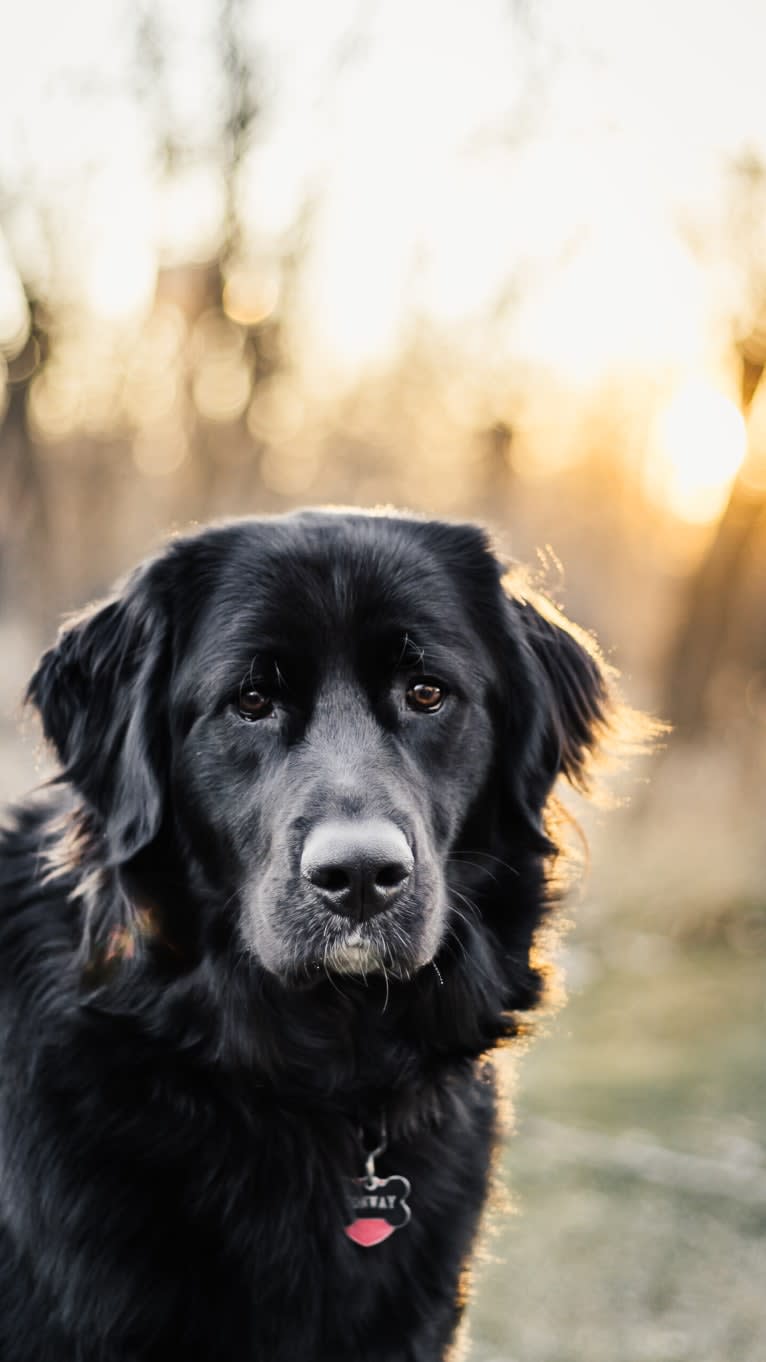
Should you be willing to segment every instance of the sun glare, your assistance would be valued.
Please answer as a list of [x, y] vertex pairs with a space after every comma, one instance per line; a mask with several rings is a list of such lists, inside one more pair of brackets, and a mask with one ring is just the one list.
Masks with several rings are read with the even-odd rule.
[[653, 445], [647, 468], [647, 486], [650, 494], [680, 517], [691, 522], [704, 523], [715, 519], [722, 511], [732, 483], [745, 457], [747, 438], [744, 419], [736, 403], [706, 381], [696, 380], [683, 385], [659, 415], [655, 427]]
[[114, 243], [106, 241], [100, 244], [89, 264], [85, 288], [87, 300], [94, 315], [101, 320], [119, 323], [148, 310], [154, 290], [156, 263], [150, 249], [141, 249], [135, 238], [125, 244], [121, 239]]

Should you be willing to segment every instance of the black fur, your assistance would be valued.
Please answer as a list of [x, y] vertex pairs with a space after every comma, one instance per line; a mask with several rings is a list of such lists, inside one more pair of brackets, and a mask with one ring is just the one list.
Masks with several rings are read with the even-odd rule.
[[[515, 1014], [534, 1005], [541, 986], [529, 952], [548, 899], [545, 871], [554, 847], [548, 809], [557, 775], [579, 784], [608, 713], [607, 685], [593, 649], [558, 617], [508, 584], [480, 529], [403, 517], [307, 512], [279, 519], [230, 523], [175, 542], [136, 572], [117, 596], [70, 623], [40, 664], [28, 688], [63, 767], [56, 783], [12, 815], [0, 856], [0, 998], [2, 1062], [0, 1121], [0, 1358], [10, 1362], [432, 1362], [445, 1356], [463, 1305], [460, 1282], [484, 1199], [495, 1130], [494, 1082], [485, 1055], [516, 1029]], [[301, 851], [310, 830], [326, 818], [385, 818], [406, 834], [416, 864], [408, 885], [362, 932], [367, 975], [347, 965], [349, 921], [330, 912], [299, 871]], [[352, 1182], [385, 1122], [390, 1140], [378, 1171], [410, 1179], [412, 1222], [375, 1248], [363, 1249], [345, 1237]], [[413, 711], [406, 690], [422, 674], [450, 688], [441, 710]], [[266, 693], [274, 708], [254, 723], [240, 714], [242, 687]]]

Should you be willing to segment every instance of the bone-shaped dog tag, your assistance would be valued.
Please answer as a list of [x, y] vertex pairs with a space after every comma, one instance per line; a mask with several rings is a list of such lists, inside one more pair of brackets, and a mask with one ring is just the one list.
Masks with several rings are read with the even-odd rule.
[[365, 1248], [375, 1246], [391, 1236], [396, 1230], [404, 1227], [410, 1221], [411, 1211], [406, 1199], [410, 1193], [410, 1183], [405, 1177], [396, 1175], [385, 1178], [379, 1178], [373, 1174], [354, 1180], [351, 1198], [356, 1218], [345, 1227], [345, 1234], [357, 1244]]

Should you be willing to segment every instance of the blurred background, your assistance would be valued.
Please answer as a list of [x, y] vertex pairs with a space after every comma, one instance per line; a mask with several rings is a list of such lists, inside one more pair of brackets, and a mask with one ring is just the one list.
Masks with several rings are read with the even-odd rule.
[[605, 0], [197, 0], [28, 2], [6, 8], [0, 63], [0, 794], [15, 797], [46, 773], [34, 726], [19, 723], [23, 682], [61, 613], [98, 594], [167, 533], [213, 517], [324, 502], [399, 505], [489, 523], [503, 550], [529, 562], [554, 599], [600, 638], [631, 700], [674, 724], [662, 750], [618, 776], [618, 809], [586, 818], [593, 868], [558, 953], [568, 976], [569, 1005], [546, 1020], [515, 1075], [516, 1133], [502, 1165], [512, 1206], [487, 1239], [472, 1317], [471, 1362], [760, 1362], [766, 1355], [766, 1089], [762, 1040], [766, 1011], [766, 343], [766, 9], [756, 0], [647, 0], [640, 6]]

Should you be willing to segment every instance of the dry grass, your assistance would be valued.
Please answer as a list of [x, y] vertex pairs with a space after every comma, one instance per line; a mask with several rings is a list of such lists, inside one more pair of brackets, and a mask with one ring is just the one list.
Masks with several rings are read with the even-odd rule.
[[623, 929], [619, 961], [615, 939], [600, 954], [577, 938], [568, 946], [583, 986], [524, 1060], [516, 1098], [519, 1129], [506, 1154], [505, 1174], [519, 1213], [496, 1226], [487, 1246], [490, 1258], [480, 1269], [472, 1317], [471, 1362], [762, 1362], [766, 1352], [766, 1152], [762, 1144], [766, 1115], [763, 1045], [765, 958], [656, 944], [653, 958], [644, 940]]

